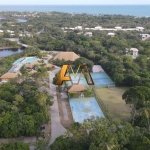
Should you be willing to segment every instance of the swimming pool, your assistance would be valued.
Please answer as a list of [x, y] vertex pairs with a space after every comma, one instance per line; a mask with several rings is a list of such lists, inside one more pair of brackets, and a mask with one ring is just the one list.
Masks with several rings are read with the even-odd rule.
[[89, 119], [93, 116], [94, 117], [103, 117], [104, 119], [104, 115], [95, 98], [96, 97], [92, 97], [88, 98], [72, 98], [69, 100], [72, 113], [74, 121], [77, 122], [82, 123], [85, 119]]
[[[94, 82], [94, 86], [97, 87], [102, 87], [115, 86], [115, 84], [105, 72], [93, 72], [95, 73], [90, 73]], [[74, 84], [78, 82], [80, 76], [79, 72], [75, 78], [73, 74], [70, 74], [72, 81]], [[80, 80], [79, 83], [79, 84], [83, 84], [84, 86], [89, 87], [89, 85], [88, 85], [84, 76], [85, 75], [82, 75]], [[67, 81], [67, 85], [70, 86], [72, 85], [71, 81]]]
[[25, 64], [30, 63], [38, 60], [36, 59], [38, 58], [32, 57], [28, 57], [24, 59], [21, 63]]
[[16, 65], [21, 62], [24, 58], [20, 58], [14, 62], [13, 65]]
[[18, 60], [13, 63], [13, 65], [18, 65], [20, 63], [24, 65], [25, 64], [30, 63], [38, 60], [36, 59], [38, 58], [32, 57], [22, 57], [24, 58], [19, 58]]

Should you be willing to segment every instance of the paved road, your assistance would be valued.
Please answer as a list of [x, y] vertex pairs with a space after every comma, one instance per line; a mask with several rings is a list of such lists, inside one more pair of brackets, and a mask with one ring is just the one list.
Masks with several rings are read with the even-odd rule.
[[[51, 117], [51, 139], [50, 144], [52, 144], [55, 140], [55, 139], [61, 135], [63, 135], [65, 133], [66, 129], [61, 125], [60, 121], [59, 112], [57, 98], [58, 97], [54, 96], [54, 103], [51, 107], [51, 115], [50, 113]], [[56, 86], [52, 84], [53, 78], [55, 75], [60, 69], [61, 68], [59, 68], [55, 69], [56, 70], [50, 72], [50, 93], [53, 95], [55, 95], [56, 91]]]

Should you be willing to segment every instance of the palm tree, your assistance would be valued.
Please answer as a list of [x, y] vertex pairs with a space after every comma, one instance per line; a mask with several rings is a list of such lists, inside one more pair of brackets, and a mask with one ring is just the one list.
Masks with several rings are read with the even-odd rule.
[[145, 116], [147, 120], [148, 130], [150, 133], [150, 105], [147, 105], [147, 106], [141, 109], [141, 113], [140, 114]]

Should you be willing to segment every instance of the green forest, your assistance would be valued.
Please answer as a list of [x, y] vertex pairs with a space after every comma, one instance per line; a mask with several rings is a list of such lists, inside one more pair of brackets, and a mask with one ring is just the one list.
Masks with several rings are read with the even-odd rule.
[[13, 81], [7, 83], [0, 86], [0, 128], [1, 132], [0, 133], [0, 137], [6, 137], [4, 138], [12, 137], [25, 136], [29, 136], [40, 135], [40, 126], [45, 123], [49, 121], [49, 117], [48, 106], [52, 105], [51, 99], [53, 98], [47, 93], [45, 92], [39, 92], [38, 87], [39, 89], [39, 85], [30, 79], [25, 79], [21, 84], [16, 82], [18, 81], [16, 80], [11, 80]]

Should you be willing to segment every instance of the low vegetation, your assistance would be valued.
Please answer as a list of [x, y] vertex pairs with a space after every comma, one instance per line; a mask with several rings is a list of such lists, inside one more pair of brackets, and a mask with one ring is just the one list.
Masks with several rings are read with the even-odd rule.
[[96, 95], [98, 99], [97, 100], [101, 102], [102, 100], [102, 105], [104, 105], [106, 113], [108, 112], [110, 117], [113, 118], [111, 119], [117, 118], [124, 122], [130, 121], [131, 120], [130, 115], [131, 117], [131, 109], [129, 105], [126, 105], [125, 100], [124, 102], [122, 98], [122, 94], [124, 94], [124, 92], [129, 88], [124, 88], [118, 87], [120, 88], [115, 87], [113, 88], [102, 88], [96, 89], [94, 90]]

